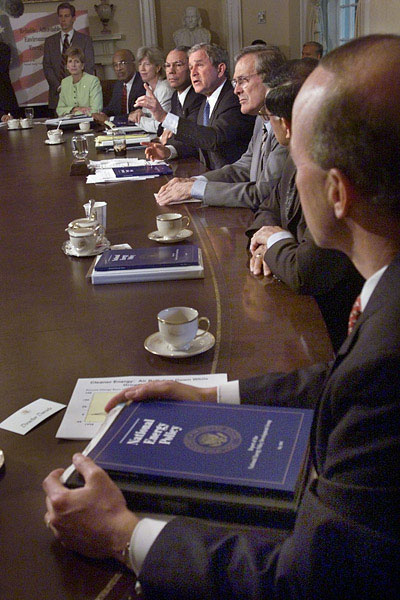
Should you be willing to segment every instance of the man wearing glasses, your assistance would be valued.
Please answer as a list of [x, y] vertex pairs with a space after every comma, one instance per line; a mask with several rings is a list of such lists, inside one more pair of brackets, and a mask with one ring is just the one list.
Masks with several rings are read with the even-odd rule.
[[120, 117], [124, 117], [134, 110], [134, 106], [137, 98], [145, 93], [142, 80], [140, 74], [136, 71], [135, 58], [132, 52], [127, 49], [122, 49], [115, 52], [112, 63], [117, 80], [113, 88], [111, 100], [101, 113], [92, 114], [94, 119], [103, 123], [111, 116]]
[[263, 108], [266, 91], [265, 80], [286, 60], [279, 48], [272, 46], [250, 46], [243, 49], [236, 58], [234, 77], [232, 83], [234, 92], [239, 101], [242, 114], [257, 116], [252, 138], [246, 152], [235, 162], [195, 178], [175, 178], [160, 189], [156, 199], [160, 205], [165, 205], [175, 200], [193, 198], [201, 200], [208, 205], [242, 207], [248, 207], [255, 211], [263, 200], [268, 197], [271, 190], [279, 179], [287, 154], [287, 149], [278, 143], [267, 121], [259, 111]]

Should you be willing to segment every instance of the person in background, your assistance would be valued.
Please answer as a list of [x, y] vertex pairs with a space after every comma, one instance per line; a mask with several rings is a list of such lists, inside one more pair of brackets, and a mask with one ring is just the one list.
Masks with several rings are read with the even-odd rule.
[[[333, 363], [317, 364], [288, 373], [268, 373], [260, 377], [228, 382], [216, 388], [197, 388], [170, 381], [153, 382], [120, 392], [109, 404], [108, 409], [119, 402], [167, 399], [233, 403], [268, 404], [280, 406], [314, 406], [314, 425], [310, 443], [315, 473], [302, 496], [293, 532], [280, 544], [276, 544], [271, 529], [244, 529], [180, 517], [166, 521], [138, 517], [128, 509], [122, 494], [106, 473], [81, 453], [72, 460], [87, 484], [79, 490], [67, 490], [59, 481], [63, 469], [54, 470], [43, 483], [46, 496], [46, 523], [65, 546], [92, 557], [114, 557], [135, 569], [146, 600], [233, 600], [300, 600], [398, 600], [400, 593], [400, 483], [399, 479], [400, 441], [400, 271], [400, 91], [400, 36], [378, 35], [356, 39], [337, 48], [322, 59], [299, 92], [293, 109], [292, 156], [297, 168], [297, 180], [302, 206], [311, 234], [319, 246], [345, 252], [366, 280], [350, 325], [350, 332]], [[377, 145], [385, 151], [377, 157]]]
[[111, 116], [128, 119], [128, 114], [134, 110], [134, 106], [137, 98], [145, 93], [141, 76], [136, 70], [135, 57], [131, 51], [127, 49], [119, 49], [114, 54], [112, 64], [117, 80], [113, 87], [111, 100], [101, 113], [96, 113], [92, 115], [96, 121], [103, 123]]
[[94, 112], [101, 112], [103, 103], [101, 84], [99, 80], [96, 76], [84, 72], [84, 56], [83, 51], [79, 48], [70, 47], [66, 52], [67, 64], [67, 69], [70, 75], [62, 80], [59, 101], [57, 107], [57, 115], [61, 116], [72, 113], [90, 115]]
[[318, 42], [314, 41], [310, 41], [303, 44], [302, 51], [302, 58], [314, 58], [318, 60], [322, 59], [323, 53], [323, 45]]
[[279, 144], [269, 124], [260, 114], [264, 107], [265, 94], [267, 89], [265, 82], [277, 68], [285, 62], [285, 58], [280, 49], [274, 46], [249, 46], [242, 49], [237, 56], [233, 82], [235, 93], [239, 100], [242, 114], [248, 114], [257, 116], [252, 138], [246, 152], [234, 163], [194, 178], [175, 178], [161, 188], [157, 196], [157, 201], [161, 206], [177, 200], [184, 200], [192, 197], [203, 201], [205, 205], [247, 207], [256, 211], [263, 200], [269, 197], [271, 190], [279, 180], [287, 154], [287, 148]]
[[11, 50], [9, 45], [2, 41], [0, 41], [0, 121], [5, 122], [14, 117], [18, 116], [20, 111], [13, 87], [11, 83], [9, 72], [11, 56]]
[[[161, 50], [155, 47], [140, 47], [137, 52], [138, 69], [143, 82], [145, 85], [146, 94], [151, 92], [158, 101], [163, 110], [169, 112], [171, 105], [171, 98], [173, 91], [165, 77], [164, 64], [164, 56]], [[152, 115], [151, 111], [142, 106], [134, 109], [127, 118], [130, 122], [138, 124], [144, 131], [157, 134], [159, 123]]]
[[[177, 140], [187, 145], [196, 147], [199, 151], [199, 157], [202, 163], [209, 169], [219, 168], [238, 159], [247, 147], [253, 131], [255, 116], [241, 114], [239, 101], [233, 92], [232, 87], [228, 79], [228, 67], [229, 61], [227, 53], [224, 49], [214, 44], [201, 43], [192, 47], [189, 52], [189, 66], [192, 84], [195, 92], [206, 96], [199, 111], [196, 125], [187, 118], [177, 116], [163, 110], [151, 91], [145, 96], [138, 99], [137, 104], [148, 108], [156, 119], [162, 123], [163, 128], [173, 132]], [[146, 156], [150, 159], [163, 159], [179, 157], [179, 148], [175, 154], [168, 148], [160, 144], [154, 144], [146, 149]]]
[[74, 26], [76, 11], [75, 6], [67, 2], [63, 2], [57, 6], [57, 13], [61, 31], [45, 39], [43, 54], [43, 69], [45, 77], [49, 85], [49, 93], [48, 102], [49, 110], [54, 112], [57, 106], [60, 92], [62, 79], [68, 76], [65, 53], [69, 47], [78, 47], [82, 50], [84, 57], [84, 61], [87, 74], [94, 74], [94, 70], [95, 64], [93, 47], [91, 37], [74, 30]]

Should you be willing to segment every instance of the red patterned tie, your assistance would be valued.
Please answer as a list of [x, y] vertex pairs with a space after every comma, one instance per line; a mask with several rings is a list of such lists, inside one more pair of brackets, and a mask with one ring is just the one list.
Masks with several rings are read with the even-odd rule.
[[355, 301], [352, 308], [349, 318], [348, 327], [348, 334], [350, 335], [356, 323], [362, 312], [361, 307], [361, 300], [360, 296], [358, 296]]
[[125, 83], [124, 82], [123, 86], [121, 104], [121, 112], [123, 115], [127, 114], [127, 87]]
[[70, 45], [69, 38], [69, 34], [65, 34], [65, 36], [63, 42], [62, 54], [61, 71], [62, 78], [66, 77], [68, 74], [68, 72], [66, 68], [66, 64], [67, 60], [65, 54], [68, 49]]

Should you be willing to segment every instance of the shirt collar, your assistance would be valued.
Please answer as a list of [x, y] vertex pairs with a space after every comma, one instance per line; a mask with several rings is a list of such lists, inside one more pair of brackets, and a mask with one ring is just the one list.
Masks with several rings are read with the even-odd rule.
[[361, 308], [362, 312], [366, 307], [369, 300], [372, 294], [380, 279], [384, 273], [388, 266], [387, 264], [383, 267], [366, 280], [363, 287], [360, 296]]

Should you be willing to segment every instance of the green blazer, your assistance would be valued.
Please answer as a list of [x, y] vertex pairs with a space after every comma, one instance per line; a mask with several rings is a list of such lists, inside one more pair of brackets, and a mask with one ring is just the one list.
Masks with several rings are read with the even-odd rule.
[[99, 79], [95, 76], [84, 72], [82, 78], [78, 83], [74, 84], [71, 76], [64, 78], [61, 83], [61, 88], [59, 100], [57, 107], [57, 114], [60, 116], [70, 113], [74, 107], [82, 106], [90, 108], [92, 112], [101, 112], [103, 107], [102, 89]]

